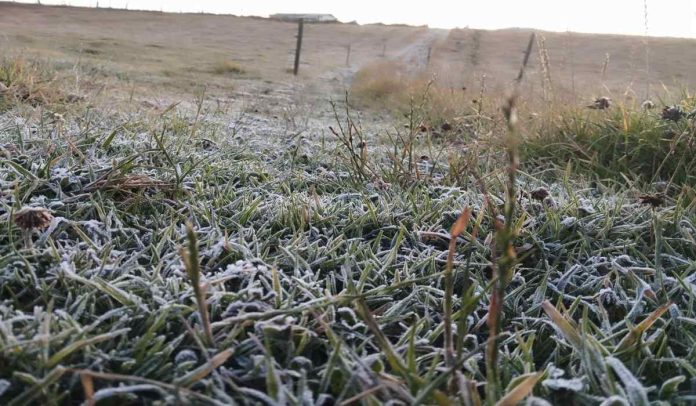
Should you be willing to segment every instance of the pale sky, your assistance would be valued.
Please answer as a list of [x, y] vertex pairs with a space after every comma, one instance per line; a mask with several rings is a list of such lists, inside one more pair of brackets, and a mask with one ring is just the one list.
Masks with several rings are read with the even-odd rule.
[[[198, 0], [99, 0], [100, 7], [106, 7], [171, 11], [205, 12], [265, 16], [276, 12], [315, 13], [331, 13], [343, 22], [355, 20], [361, 23], [382, 22], [386, 23], [427, 24], [432, 27], [444, 28], [465, 27], [492, 29], [514, 27], [534, 28], [555, 31], [568, 31], [643, 35], [645, 31], [644, 0], [426, 0], [422, 1], [404, 0]], [[671, 36], [696, 38], [696, 0], [646, 0], [648, 8], [648, 34], [652, 36]], [[95, 6], [98, 0], [42, 0], [42, 4], [62, 4], [82, 6]], [[36, 3], [36, 0], [20, 0], [27, 3]]]

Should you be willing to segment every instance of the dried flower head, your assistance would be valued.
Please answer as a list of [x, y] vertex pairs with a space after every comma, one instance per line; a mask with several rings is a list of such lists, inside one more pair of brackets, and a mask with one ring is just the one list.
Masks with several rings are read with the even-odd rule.
[[538, 187], [540, 188], [534, 189], [531, 193], [531, 198], [535, 200], [542, 201], [551, 194], [549, 192], [546, 188], [542, 187]]
[[53, 217], [49, 210], [44, 208], [25, 207], [15, 213], [14, 218], [15, 223], [23, 230], [44, 229], [48, 227], [52, 221]]
[[552, 196], [549, 195], [543, 199], [542, 204], [548, 208], [553, 210], [557, 210], [558, 209], [558, 205], [557, 203]]
[[518, 120], [516, 104], [516, 95], [511, 95], [503, 106], [502, 109], [509, 129], [512, 131], [516, 125]]
[[681, 106], [674, 105], [676, 106], [666, 106], [662, 109], [661, 117], [664, 120], [672, 121], [676, 122], [683, 118], [687, 114], [683, 110]]
[[57, 113], [53, 113], [53, 122], [56, 123], [63, 123], [66, 121], [64, 117], [64, 115]]
[[75, 103], [80, 102], [85, 100], [87, 98], [84, 96], [79, 94], [71, 93], [72, 94], [68, 94], [66, 98], [66, 101], [70, 103]]
[[654, 108], [655, 107], [654, 103], [650, 100], [646, 100], [641, 103], [641, 108], [644, 110], [650, 110]]
[[589, 108], [593, 109], [604, 110], [609, 108], [611, 104], [611, 99], [607, 97], [601, 97], [594, 100], [593, 104], [586, 106]]
[[665, 200], [665, 195], [662, 193], [657, 193], [653, 194], [648, 194], [640, 195], [639, 197], [641, 204], [645, 205], [649, 205], [653, 207], [653, 208], [658, 207], [664, 204]]

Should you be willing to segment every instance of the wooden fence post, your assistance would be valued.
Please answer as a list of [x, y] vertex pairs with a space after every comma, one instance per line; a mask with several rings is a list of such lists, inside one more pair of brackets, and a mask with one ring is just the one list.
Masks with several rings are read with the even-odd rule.
[[304, 19], [300, 18], [298, 24], [298, 29], [296, 49], [295, 55], [294, 68], [293, 72], [296, 76], [299, 70], [300, 58], [303, 34]]
[[346, 64], [346, 66], [349, 66], [350, 64], [351, 45], [352, 44], [348, 44], [347, 47]]

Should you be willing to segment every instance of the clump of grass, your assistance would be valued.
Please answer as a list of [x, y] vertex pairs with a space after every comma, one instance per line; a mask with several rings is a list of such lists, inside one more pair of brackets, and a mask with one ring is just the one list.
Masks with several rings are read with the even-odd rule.
[[20, 57], [6, 57], [0, 61], [0, 110], [6, 109], [19, 102], [35, 106], [55, 103], [64, 101], [66, 96], [57, 83], [55, 71], [45, 64]]
[[623, 179], [627, 177], [645, 182], [665, 181], [681, 184], [696, 185], [696, 162], [692, 159], [696, 146], [696, 135], [693, 122], [683, 117], [676, 121], [663, 120], [658, 112], [644, 111], [617, 105], [609, 110], [595, 112], [573, 109], [555, 113], [556, 119], [552, 126], [547, 126], [526, 137], [522, 150], [525, 160], [534, 165], [545, 165], [553, 163], [563, 166], [569, 165], [599, 178]]
[[226, 75], [230, 74], [237, 75], [241, 75], [246, 73], [246, 70], [243, 66], [236, 62], [231, 60], [223, 60], [215, 63], [212, 67], [210, 72], [220, 75]]

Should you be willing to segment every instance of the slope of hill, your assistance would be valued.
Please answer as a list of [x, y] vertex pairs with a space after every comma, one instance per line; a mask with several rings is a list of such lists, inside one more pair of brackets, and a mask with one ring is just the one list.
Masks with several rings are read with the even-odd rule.
[[[296, 28], [294, 24], [266, 19], [200, 14], [169, 14], [153, 12], [27, 5], [0, 2], [0, 42], [3, 47], [27, 53], [74, 61], [78, 59], [110, 64], [134, 78], [149, 82], [178, 85], [192, 83], [226, 70], [225, 65], [235, 64], [228, 70], [238, 74], [235, 79], [258, 79], [283, 82], [288, 80], [294, 53]], [[649, 81], [652, 88], [691, 86], [696, 82], [696, 73], [687, 67], [696, 65], [696, 41], [687, 39], [655, 38], [567, 33], [542, 33], [548, 54], [551, 85], [557, 94], [566, 95], [575, 91], [582, 97], [605, 92], [605, 88], [619, 94], [631, 89], [643, 97]], [[431, 70], [453, 86], [472, 85], [484, 74], [490, 88], [503, 88], [514, 74], [528, 36], [529, 30], [514, 29], [491, 31], [456, 28], [431, 44]], [[312, 80], [333, 69], [344, 67], [350, 44], [350, 66], [355, 69], [375, 60], [400, 57], [409, 46], [428, 36], [426, 27], [341, 24], [307, 25], [302, 54], [301, 79]], [[535, 56], [530, 71], [529, 91], [541, 94], [543, 69]]]

